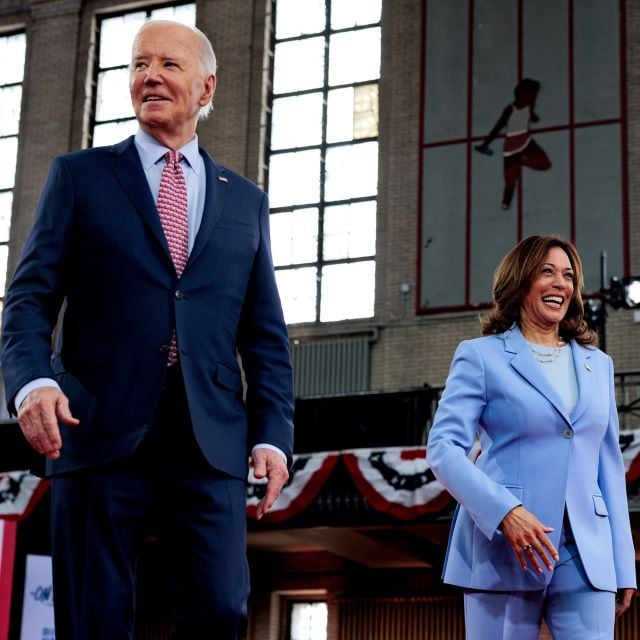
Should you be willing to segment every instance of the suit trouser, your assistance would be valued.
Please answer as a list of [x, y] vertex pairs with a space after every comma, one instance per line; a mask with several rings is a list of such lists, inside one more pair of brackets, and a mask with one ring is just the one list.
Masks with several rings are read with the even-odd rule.
[[466, 590], [464, 596], [466, 635], [467, 640], [538, 640], [542, 619], [546, 622], [554, 640], [614, 640], [615, 596], [613, 592], [597, 590], [590, 585], [566, 518], [558, 549], [560, 558], [555, 567], [551, 581], [545, 589], [536, 591], [499, 592]]
[[170, 571], [175, 638], [192, 640], [212, 638], [230, 640], [243, 637], [246, 627], [246, 606], [249, 589], [248, 568], [246, 556], [246, 489], [244, 481], [213, 470], [203, 457], [192, 433], [182, 376], [178, 366], [169, 371], [155, 420], [145, 440], [133, 456], [123, 461], [54, 478], [51, 485], [52, 515], [52, 538], [56, 635], [59, 640], [128, 640], [133, 637], [135, 600], [136, 562], [151, 521]]

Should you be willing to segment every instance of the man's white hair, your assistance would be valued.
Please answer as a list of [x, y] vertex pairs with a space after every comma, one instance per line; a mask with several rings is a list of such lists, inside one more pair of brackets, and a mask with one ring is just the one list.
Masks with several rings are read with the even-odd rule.
[[[198, 37], [199, 43], [199, 48], [198, 55], [202, 71], [204, 75], [216, 75], [217, 67], [217, 60], [210, 40], [201, 30], [194, 26], [187, 25], [179, 22], [168, 20], [159, 20], [149, 19], [141, 26], [136, 35], [136, 38], [146, 28], [153, 25], [162, 25], [173, 26], [178, 25], [192, 31]], [[198, 117], [203, 120], [209, 115], [213, 108], [213, 99], [206, 105], [201, 108]]]

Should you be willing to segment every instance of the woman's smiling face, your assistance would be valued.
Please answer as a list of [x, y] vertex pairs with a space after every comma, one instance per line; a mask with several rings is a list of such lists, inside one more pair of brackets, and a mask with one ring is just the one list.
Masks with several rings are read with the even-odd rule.
[[567, 313], [574, 291], [574, 272], [568, 256], [561, 247], [552, 247], [548, 252], [541, 266], [521, 304], [521, 321], [524, 327], [530, 326], [543, 330], [548, 330], [558, 326]]

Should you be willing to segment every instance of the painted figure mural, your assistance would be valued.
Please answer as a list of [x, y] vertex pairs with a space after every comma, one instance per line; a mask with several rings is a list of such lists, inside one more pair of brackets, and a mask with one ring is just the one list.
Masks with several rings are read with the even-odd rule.
[[546, 171], [551, 167], [551, 163], [546, 153], [533, 139], [529, 131], [529, 122], [537, 123], [540, 119], [535, 110], [535, 104], [540, 88], [540, 82], [530, 78], [523, 78], [514, 89], [515, 100], [506, 106], [495, 125], [482, 143], [474, 147], [478, 152], [491, 156], [493, 152], [490, 147], [491, 142], [499, 135], [502, 130], [506, 129], [503, 151], [504, 161], [504, 188], [502, 202], [502, 209], [509, 208], [522, 167], [527, 167], [540, 171]]

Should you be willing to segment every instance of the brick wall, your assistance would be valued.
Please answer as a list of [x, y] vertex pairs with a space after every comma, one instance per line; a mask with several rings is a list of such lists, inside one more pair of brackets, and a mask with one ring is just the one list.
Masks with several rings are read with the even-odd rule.
[[[383, 32], [380, 92], [380, 152], [377, 254], [376, 317], [370, 320], [291, 327], [291, 337], [319, 337], [378, 328], [380, 337], [373, 347], [371, 387], [380, 389], [443, 384], [455, 346], [462, 339], [479, 335], [476, 312], [419, 316], [415, 313], [417, 264], [420, 92], [423, 0], [396, 0], [383, 4]], [[0, 0], [0, 29], [21, 26], [27, 29], [28, 49], [9, 271], [13, 269], [29, 227], [52, 156], [82, 147], [86, 137], [87, 101], [97, 13], [158, 2], [116, 2], [112, 0]], [[262, 107], [267, 90], [269, 0], [198, 0], [198, 25], [211, 37], [220, 63], [214, 113], [199, 128], [201, 142], [217, 160], [261, 183], [265, 120]], [[629, 237], [631, 273], [640, 274], [640, 176], [637, 170], [640, 150], [640, 6], [632, 0], [625, 0], [626, 19], [628, 144], [629, 170]], [[640, 323], [634, 323], [632, 311], [611, 311], [607, 328], [608, 348], [620, 370], [640, 368]], [[400, 290], [407, 283], [409, 292]]]

